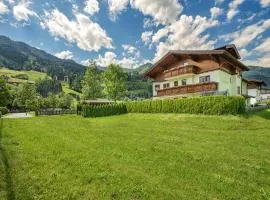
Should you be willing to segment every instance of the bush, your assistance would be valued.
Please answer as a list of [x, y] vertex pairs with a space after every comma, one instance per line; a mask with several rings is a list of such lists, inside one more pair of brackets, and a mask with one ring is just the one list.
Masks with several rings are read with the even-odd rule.
[[8, 113], [8, 109], [5, 107], [0, 107], [0, 111], [2, 115], [4, 115]]
[[19, 74], [15, 75], [12, 75], [13, 79], [14, 78], [25, 80], [29, 80], [29, 76], [26, 74]]
[[100, 117], [105, 116], [118, 115], [127, 113], [127, 110], [125, 105], [123, 104], [110, 104], [108, 105], [82, 105], [82, 116], [85, 117]]
[[125, 103], [128, 113], [179, 113], [202, 114], [215, 115], [234, 114], [232, 115], [243, 113], [245, 112], [245, 101], [243, 97], [239, 97], [233, 96], [230, 97], [226, 96], [209, 96], [205, 97], [199, 97], [176, 99], [154, 100], [134, 101]]

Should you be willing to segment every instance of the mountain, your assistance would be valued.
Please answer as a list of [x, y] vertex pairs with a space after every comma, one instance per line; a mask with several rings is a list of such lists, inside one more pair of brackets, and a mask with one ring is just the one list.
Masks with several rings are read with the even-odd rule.
[[248, 79], [262, 80], [266, 83], [268, 88], [270, 88], [270, 68], [255, 66], [248, 66], [249, 69], [250, 70], [243, 73], [243, 78]]
[[47, 74], [61, 76], [73, 74], [82, 74], [86, 67], [77, 63], [72, 60], [66, 60], [60, 59], [52, 55], [47, 53], [44, 51], [30, 46], [25, 43], [21, 42], [14, 41], [5, 36], [0, 36], [0, 67], [6, 67], [10, 69], [19, 70], [32, 70], [44, 72], [47, 72]]

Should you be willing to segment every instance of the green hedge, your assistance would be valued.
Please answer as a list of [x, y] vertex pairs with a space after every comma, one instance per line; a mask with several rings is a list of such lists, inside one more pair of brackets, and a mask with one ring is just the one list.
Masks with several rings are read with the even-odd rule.
[[3, 115], [7, 114], [8, 113], [8, 109], [5, 107], [0, 107], [0, 111], [2, 114]]
[[92, 105], [83, 105], [82, 108], [82, 116], [85, 117], [100, 117], [105, 116], [118, 115], [127, 113], [127, 110], [125, 104], [111, 104], [107, 105], [100, 105], [96, 106]]
[[175, 99], [155, 100], [133, 101], [125, 103], [128, 113], [180, 113], [201, 114], [215, 115], [234, 114], [232, 115], [243, 113], [245, 112], [245, 99], [242, 97], [230, 96], [232, 97], [224, 96], [209, 96], [205, 97], [199, 97], [187, 98]]

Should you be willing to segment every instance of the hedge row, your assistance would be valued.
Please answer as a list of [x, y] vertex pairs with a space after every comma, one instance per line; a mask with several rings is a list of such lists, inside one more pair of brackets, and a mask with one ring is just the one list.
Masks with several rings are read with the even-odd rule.
[[232, 115], [243, 113], [245, 112], [245, 101], [243, 97], [238, 97], [234, 96], [230, 97], [226, 96], [209, 96], [205, 97], [199, 97], [176, 99], [154, 100], [134, 101], [125, 103], [128, 113], [179, 113], [202, 114], [215, 115], [234, 114]]
[[93, 105], [83, 105], [82, 108], [82, 116], [85, 117], [100, 117], [105, 116], [118, 115], [127, 113], [127, 110], [125, 104], [111, 104], [107, 105], [101, 105], [97, 106]]

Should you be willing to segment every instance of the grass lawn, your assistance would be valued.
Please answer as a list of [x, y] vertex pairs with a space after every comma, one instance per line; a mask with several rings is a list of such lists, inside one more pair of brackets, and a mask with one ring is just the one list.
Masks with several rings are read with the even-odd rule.
[[[270, 110], [251, 116], [214, 116], [167, 114], [130, 114], [118, 116], [89, 119], [85, 119], [78, 116], [65, 116], [43, 117], [24, 119], [4, 119], [1, 143], [2, 149], [1, 154], [3, 162], [0, 166], [0, 200], [6, 194], [9, 199], [27, 200], [32, 199], [58, 200], [63, 199], [185, 199], [210, 199], [214, 200], [227, 199], [270, 199]], [[8, 186], [5, 190], [5, 180]]]
[[80, 96], [82, 96], [82, 94], [74, 90], [70, 89], [67, 83], [63, 82], [61, 83], [62, 85], [62, 89], [65, 94], [74, 94]]
[[[39, 72], [35, 71], [18, 71], [5, 68], [0, 68], [0, 76], [2, 75], [6, 75], [10, 77], [15, 75], [22, 74], [27, 74], [29, 77], [29, 81], [35, 81], [39, 79], [42, 79], [46, 77], [46, 73]], [[27, 82], [26, 80], [18, 79], [14, 78], [11, 78], [11, 81], [14, 81]]]

